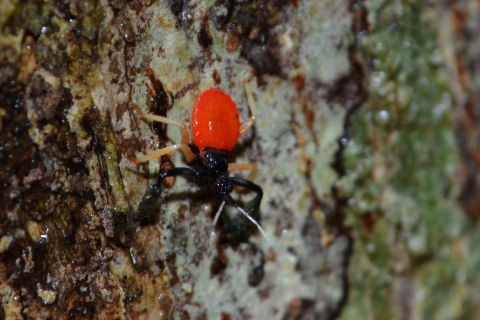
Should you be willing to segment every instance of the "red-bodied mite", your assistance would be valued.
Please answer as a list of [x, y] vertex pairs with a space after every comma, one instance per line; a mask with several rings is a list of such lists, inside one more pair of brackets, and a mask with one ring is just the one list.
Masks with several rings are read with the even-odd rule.
[[259, 209], [263, 194], [261, 187], [251, 181], [241, 178], [228, 176], [230, 172], [246, 170], [251, 171], [250, 178], [254, 176], [257, 169], [254, 164], [246, 163], [228, 163], [228, 154], [237, 143], [238, 139], [248, 131], [255, 123], [256, 111], [254, 98], [246, 81], [244, 84], [251, 115], [247, 122], [241, 125], [237, 108], [235, 103], [227, 93], [215, 88], [208, 89], [200, 94], [196, 101], [192, 112], [191, 129], [194, 144], [190, 144], [190, 137], [187, 124], [156, 115], [150, 114], [144, 114], [137, 106], [137, 110], [144, 119], [179, 126], [181, 130], [182, 140], [180, 144], [176, 144], [160, 149], [142, 157], [133, 160], [137, 163], [140, 163], [155, 159], [178, 150], [182, 150], [189, 167], [177, 167], [160, 171], [154, 183], [150, 185], [139, 207], [146, 201], [159, 189], [163, 179], [170, 176], [186, 176], [200, 183], [208, 183], [212, 188], [215, 198], [222, 201], [214, 219], [215, 226], [226, 201], [234, 206], [257, 227], [261, 234], [269, 241], [268, 237], [265, 232], [255, 219], [250, 216], [230, 195], [233, 190], [234, 186], [240, 186], [255, 192], [256, 196], [253, 201], [253, 210]]

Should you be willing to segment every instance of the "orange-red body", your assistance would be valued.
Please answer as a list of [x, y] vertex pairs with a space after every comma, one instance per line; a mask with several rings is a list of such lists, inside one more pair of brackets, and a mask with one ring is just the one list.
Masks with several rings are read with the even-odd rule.
[[232, 150], [238, 140], [240, 133], [240, 125], [239, 114], [235, 102], [231, 99], [229, 95], [218, 89], [212, 88], [203, 92], [197, 99], [192, 112], [191, 129], [194, 145], [200, 149], [200, 153], [203, 154], [204, 148], [211, 148], [228, 151]]

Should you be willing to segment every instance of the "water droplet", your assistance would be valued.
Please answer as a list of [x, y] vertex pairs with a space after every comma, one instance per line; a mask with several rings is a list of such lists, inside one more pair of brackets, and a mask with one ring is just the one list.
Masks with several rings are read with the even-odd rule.
[[211, 231], [210, 236], [211, 239], [213, 240], [217, 240], [218, 236], [216, 232], [215, 231]]
[[381, 111], [377, 112], [376, 117], [377, 121], [381, 123], [385, 123], [388, 122], [389, 118], [389, 112], [385, 110], [379, 110]]
[[373, 243], [369, 243], [366, 248], [367, 252], [369, 253], [373, 253], [375, 250], [375, 245]]
[[383, 50], [384, 45], [383, 44], [382, 42], [377, 42], [376, 45], [376, 49], [379, 51]]

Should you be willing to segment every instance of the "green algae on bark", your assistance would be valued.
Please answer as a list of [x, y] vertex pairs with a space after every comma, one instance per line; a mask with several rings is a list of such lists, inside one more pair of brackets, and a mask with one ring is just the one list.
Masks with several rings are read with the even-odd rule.
[[454, 129], [453, 106], [444, 57], [436, 40], [439, 20], [435, 18], [439, 8], [419, 3], [373, 1], [367, 5], [372, 32], [362, 39], [362, 46], [367, 65], [369, 99], [351, 119], [351, 138], [344, 152], [346, 175], [340, 182], [341, 195], [348, 199], [347, 223], [354, 232], [355, 242], [350, 270], [351, 290], [348, 304], [342, 315], [343, 319], [371, 318], [376, 319], [427, 318], [447, 319], [464, 317], [473, 310], [460, 308], [468, 300], [464, 291], [469, 287], [468, 280], [471, 276], [468, 272], [469, 260], [478, 260], [478, 252], [471, 237], [475, 231], [469, 228], [464, 215], [456, 203], [459, 187], [455, 177], [459, 166]]

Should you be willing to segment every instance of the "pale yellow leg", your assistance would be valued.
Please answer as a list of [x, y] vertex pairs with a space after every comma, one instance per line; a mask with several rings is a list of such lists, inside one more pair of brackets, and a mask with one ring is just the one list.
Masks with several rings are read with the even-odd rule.
[[247, 97], [248, 104], [250, 109], [251, 115], [247, 122], [241, 125], [240, 130], [240, 136], [243, 136], [254, 124], [257, 116], [255, 103], [253, 95], [247, 81], [245, 81], [244, 84]]
[[[193, 159], [193, 154], [188, 145], [180, 144], [174, 144], [176, 145], [169, 146], [155, 151], [149, 154], [143, 156], [139, 158], [135, 158], [131, 159], [134, 163], [141, 163], [146, 162], [150, 160], [159, 158], [164, 155], [169, 154], [177, 150], [181, 150], [184, 154], [186, 158], [187, 162], [191, 162]], [[188, 158], [190, 154], [192, 158]]]
[[255, 177], [257, 170], [257, 166], [253, 164], [249, 163], [229, 163], [228, 166], [228, 170], [229, 172], [240, 171], [251, 171], [248, 177], [248, 180], [253, 180]]
[[188, 129], [188, 126], [184, 123], [177, 121], [161, 116], [150, 114], [146, 114], [135, 104], [135, 108], [141, 117], [147, 120], [169, 124], [179, 126], [181, 130], [182, 143], [163, 148], [145, 156], [141, 158], [136, 159], [137, 162], [145, 162], [152, 159], [157, 158], [161, 156], [172, 152], [179, 149], [182, 151], [188, 163], [192, 161], [194, 157], [193, 153], [188, 145], [190, 141], [190, 137]]
[[181, 130], [182, 140], [182, 144], [188, 145], [190, 142], [190, 138], [187, 124], [174, 120], [161, 116], [150, 114], [146, 114], [136, 105], [135, 104], [135, 108], [141, 117], [147, 120], [169, 124], [179, 126]]

